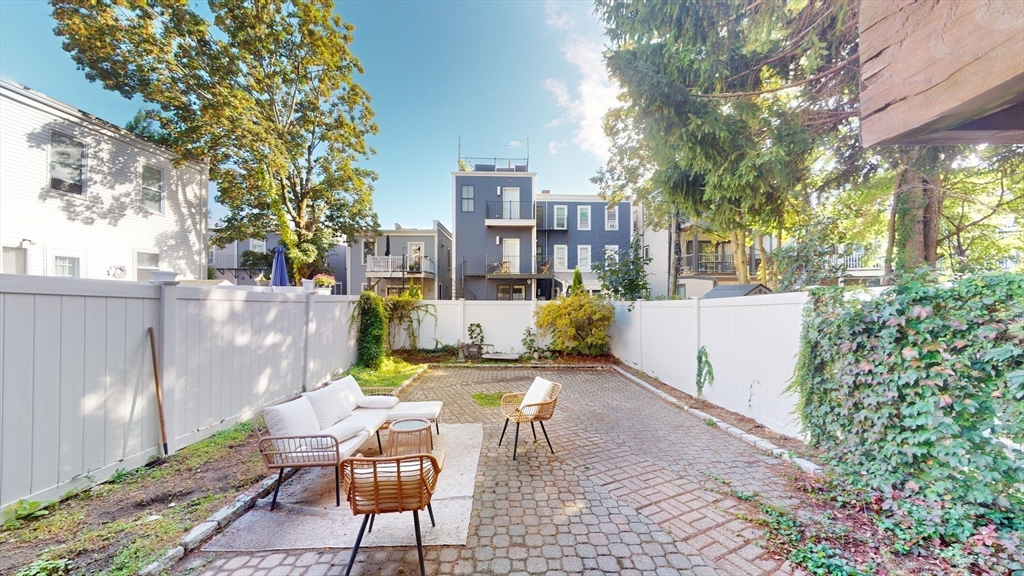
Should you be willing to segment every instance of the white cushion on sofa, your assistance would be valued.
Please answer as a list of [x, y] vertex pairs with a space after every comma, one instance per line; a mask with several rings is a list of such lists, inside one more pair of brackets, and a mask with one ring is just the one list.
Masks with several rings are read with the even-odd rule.
[[386, 420], [389, 410], [385, 409], [358, 408], [346, 419], [346, 423], [350, 421], [354, 424], [357, 424], [372, 434], [380, 428]]
[[366, 428], [362, 422], [354, 420], [351, 418], [347, 418], [339, 422], [322, 430], [322, 434], [333, 436], [339, 443], [343, 442], [360, 434], [366, 432]]
[[393, 408], [398, 404], [399, 400], [396, 396], [365, 396], [356, 402], [359, 408], [376, 409], [389, 409]]
[[357, 406], [360, 399], [365, 397], [354, 377], [350, 375], [341, 379], [329, 382], [329, 385], [337, 388], [342, 394], [346, 401], [350, 402], [353, 407]]
[[317, 416], [308, 398], [301, 396], [297, 399], [265, 408], [263, 412], [264, 420], [271, 436], [304, 436], [320, 434], [320, 428]]
[[535, 406], [524, 410], [523, 407], [532, 404], [544, 403], [547, 399], [552, 387], [552, 382], [540, 377], [536, 377], [524, 397], [519, 408], [520, 412], [528, 416], [534, 416], [539, 408]]
[[320, 430], [325, 430], [335, 425], [348, 416], [354, 408], [337, 385], [329, 385], [302, 395], [310, 401], [318, 421]]

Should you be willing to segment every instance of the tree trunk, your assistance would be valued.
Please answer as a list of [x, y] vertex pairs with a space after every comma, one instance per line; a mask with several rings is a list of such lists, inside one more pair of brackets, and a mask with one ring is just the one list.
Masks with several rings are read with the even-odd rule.
[[888, 224], [883, 279], [883, 284], [888, 285], [892, 283], [893, 268], [893, 261], [895, 241], [895, 230], [897, 213], [897, 209], [902, 179], [902, 173], [897, 175], [891, 202], [891, 206]]
[[767, 253], [764, 246], [764, 234], [758, 233], [755, 238], [755, 242], [760, 262], [758, 269], [758, 277], [759, 281], [765, 284], [774, 290], [777, 286], [771, 277], [771, 272], [769, 268]]
[[936, 178], [930, 179], [916, 170], [907, 169], [902, 174], [901, 185], [895, 196], [896, 217], [893, 226], [895, 233], [895, 261], [900, 271], [909, 272], [924, 266], [934, 266], [937, 260], [937, 253], [942, 200], [942, 194], [935, 182]]
[[746, 235], [746, 230], [740, 230], [730, 233], [730, 242], [731, 240], [734, 259], [734, 265], [738, 282], [742, 284], [749, 284], [749, 261], [747, 256]]
[[683, 248], [680, 244], [679, 225], [678, 215], [676, 211], [673, 211], [670, 224], [669, 237], [669, 283], [667, 295], [670, 299], [677, 294], [679, 259], [676, 251], [678, 246], [681, 254]]

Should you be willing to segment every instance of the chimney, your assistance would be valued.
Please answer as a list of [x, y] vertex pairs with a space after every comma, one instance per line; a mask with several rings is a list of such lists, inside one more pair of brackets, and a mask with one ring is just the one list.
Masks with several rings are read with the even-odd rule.
[[550, 194], [550, 190], [541, 189], [541, 194]]

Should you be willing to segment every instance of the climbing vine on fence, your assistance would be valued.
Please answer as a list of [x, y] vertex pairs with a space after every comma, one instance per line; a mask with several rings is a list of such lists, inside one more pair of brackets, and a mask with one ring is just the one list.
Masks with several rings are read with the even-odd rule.
[[379, 367], [387, 354], [388, 324], [388, 318], [381, 298], [372, 292], [363, 291], [350, 319], [350, 326], [358, 326], [357, 343], [357, 365], [375, 369]]
[[397, 295], [386, 296], [383, 303], [387, 314], [389, 327], [389, 346], [393, 350], [396, 344], [396, 335], [400, 330], [405, 333], [408, 340], [409, 348], [415, 350], [419, 348], [418, 338], [422, 323], [428, 317], [433, 317], [436, 326], [437, 318], [435, 305], [423, 302], [421, 290], [417, 284], [412, 284], [409, 289]]
[[1003, 535], [1019, 533], [1024, 527], [1024, 367], [1024, 274], [971, 276], [943, 286], [913, 279], [873, 297], [836, 289], [815, 290], [805, 309], [800, 354], [793, 386], [800, 396], [799, 412], [812, 443], [825, 450], [837, 464], [872, 490], [895, 533], [912, 526], [916, 538], [964, 541], [994, 527]]

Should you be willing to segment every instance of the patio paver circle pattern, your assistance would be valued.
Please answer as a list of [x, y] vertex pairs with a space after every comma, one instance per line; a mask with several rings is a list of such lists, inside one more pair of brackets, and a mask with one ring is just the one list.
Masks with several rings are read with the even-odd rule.
[[[443, 400], [445, 423], [483, 423], [484, 441], [477, 476], [467, 545], [426, 547], [427, 574], [677, 575], [793, 574], [790, 565], [767, 554], [757, 543], [763, 534], [757, 526], [736, 517], [737, 512], [750, 510], [747, 504], [729, 495], [730, 491], [755, 492], [766, 502], [789, 507], [798, 503], [785, 478], [793, 468], [664, 401], [611, 369], [439, 368], [427, 370], [402, 400]], [[348, 560], [348, 550], [297, 550], [290, 553], [197, 553], [174, 566], [176, 574], [251, 576], [341, 574]], [[529, 429], [521, 430], [518, 459], [513, 462], [510, 442], [496, 446], [504, 420], [497, 408], [482, 408], [472, 401], [471, 394], [481, 392], [525, 391], [536, 375], [564, 384], [554, 416], [546, 426], [556, 453], [550, 454], [542, 436], [536, 444]], [[361, 551], [352, 574], [412, 574], [420, 571], [415, 548], [380, 548]]]

